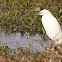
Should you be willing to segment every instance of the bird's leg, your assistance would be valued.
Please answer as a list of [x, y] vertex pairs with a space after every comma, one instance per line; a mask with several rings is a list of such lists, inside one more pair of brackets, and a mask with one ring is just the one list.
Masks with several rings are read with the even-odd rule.
[[49, 52], [52, 42], [52, 40], [51, 40], [48, 47], [48, 52]]
[[50, 48], [52, 43], [52, 39], [49, 44], [49, 50]]
[[[52, 62], [53, 60], [55, 50], [54, 46], [55, 46], [54, 42], [51, 40], [49, 44], [48, 53], [49, 55], [50, 51], [52, 51], [51, 54], [52, 52], [51, 57], [50, 59], [51, 61]], [[53, 46], [51, 50], [51, 45], [53, 42]]]
[[55, 49], [53, 46], [51, 57], [51, 61], [53, 61]]
[[51, 60], [52, 62], [55, 54], [55, 52], [57, 47], [53, 41], [51, 41], [53, 44], [51, 56]]
[[51, 40], [49, 46], [50, 49], [52, 42], [55, 47], [55, 42], [54, 44], [53, 40]]
[[55, 44], [53, 40], [52, 40], [51, 39], [51, 44], [52, 42], [54, 46]]

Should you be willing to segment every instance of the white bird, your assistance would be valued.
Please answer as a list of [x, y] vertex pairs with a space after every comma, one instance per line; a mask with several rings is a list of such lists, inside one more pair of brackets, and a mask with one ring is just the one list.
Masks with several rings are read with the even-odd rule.
[[42, 15], [42, 23], [47, 35], [48, 35], [49, 38], [54, 41], [56, 45], [59, 44], [61, 44], [62, 42], [62, 33], [61, 28], [56, 18], [52, 15], [50, 11], [43, 9], [45, 10], [41, 10], [37, 15]]

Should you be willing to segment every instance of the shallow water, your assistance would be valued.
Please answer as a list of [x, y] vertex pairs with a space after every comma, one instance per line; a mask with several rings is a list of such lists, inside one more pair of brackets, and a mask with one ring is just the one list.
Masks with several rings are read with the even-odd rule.
[[30, 34], [26, 32], [23, 36], [24, 37], [20, 37], [22, 36], [20, 32], [12, 33], [11, 34], [5, 33], [5, 31], [1, 32], [0, 33], [0, 42], [1, 46], [3, 43], [4, 45], [10, 47], [8, 48], [14, 49], [19, 46], [25, 48], [29, 48], [33, 51], [35, 52], [36, 51], [40, 51], [38, 52], [43, 51], [45, 50], [45, 46], [46, 48], [49, 44], [49, 40], [44, 41], [39, 34], [34, 35], [30, 36], [28, 35]]

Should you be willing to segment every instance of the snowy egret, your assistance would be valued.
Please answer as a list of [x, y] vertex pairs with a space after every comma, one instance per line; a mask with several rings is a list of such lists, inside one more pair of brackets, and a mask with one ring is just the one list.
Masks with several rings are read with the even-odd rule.
[[49, 38], [54, 41], [56, 45], [59, 44], [61, 44], [62, 42], [62, 33], [61, 28], [56, 18], [52, 15], [50, 11], [43, 9], [45, 10], [41, 10], [38, 14], [35, 15], [42, 15], [42, 23], [47, 35], [48, 35]]

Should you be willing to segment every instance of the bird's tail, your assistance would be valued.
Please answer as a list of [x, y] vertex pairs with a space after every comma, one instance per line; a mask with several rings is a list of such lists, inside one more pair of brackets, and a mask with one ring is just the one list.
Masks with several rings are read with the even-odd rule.
[[60, 31], [54, 38], [54, 39], [56, 46], [57, 44], [61, 44], [62, 42], [62, 31]]

